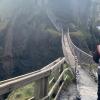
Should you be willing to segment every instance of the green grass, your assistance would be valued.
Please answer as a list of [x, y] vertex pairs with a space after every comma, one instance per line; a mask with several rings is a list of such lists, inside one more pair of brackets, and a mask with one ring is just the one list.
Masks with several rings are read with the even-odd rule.
[[27, 100], [33, 96], [34, 92], [34, 83], [33, 83], [31, 84], [30, 84], [26, 86], [21, 88], [14, 91], [9, 95], [8, 100]]
[[83, 34], [80, 30], [76, 32], [71, 32], [72, 35], [77, 36], [83, 36]]
[[72, 37], [73, 36], [75, 38], [81, 38], [83, 40], [87, 39], [87, 37], [91, 37], [91, 34], [88, 32], [86, 32], [82, 30], [78, 30], [77, 32], [72, 32], [70, 33]]
[[[75, 80], [75, 78], [70, 71], [67, 71], [64, 76], [64, 79], [66, 79], [66, 85], [65, 83], [66, 86], [71, 83]], [[64, 65], [64, 69], [68, 68], [69, 67], [71, 66], [65, 63]], [[67, 79], [66, 77], [67, 75]]]
[[57, 36], [62, 34], [53, 29], [49, 28], [48, 28], [45, 30], [51, 34], [55, 35], [56, 36]]

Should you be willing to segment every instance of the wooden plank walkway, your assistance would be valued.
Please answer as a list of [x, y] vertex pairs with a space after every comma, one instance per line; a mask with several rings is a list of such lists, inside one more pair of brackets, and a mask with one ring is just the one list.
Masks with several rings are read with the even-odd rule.
[[95, 81], [89, 76], [90, 75], [86, 73], [88, 72], [84, 71], [81, 67], [78, 68], [79, 74], [79, 82], [77, 86], [80, 93], [81, 100], [97, 100], [97, 83], [95, 83]]

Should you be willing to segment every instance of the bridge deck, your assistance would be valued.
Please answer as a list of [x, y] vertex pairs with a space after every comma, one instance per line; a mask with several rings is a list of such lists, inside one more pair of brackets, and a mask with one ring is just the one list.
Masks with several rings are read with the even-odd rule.
[[79, 72], [79, 79], [78, 88], [80, 93], [81, 99], [82, 100], [97, 100], [97, 85], [91, 77], [80, 67], [78, 68]]
[[78, 70], [79, 70], [79, 82], [77, 86], [74, 84], [70, 85], [69, 87], [64, 90], [62, 90], [60, 97], [60, 99], [58, 100], [77, 100], [75, 99], [77, 95], [77, 91], [76, 87], [77, 87], [81, 98], [81, 100], [97, 100], [97, 85], [91, 77], [80, 67]]

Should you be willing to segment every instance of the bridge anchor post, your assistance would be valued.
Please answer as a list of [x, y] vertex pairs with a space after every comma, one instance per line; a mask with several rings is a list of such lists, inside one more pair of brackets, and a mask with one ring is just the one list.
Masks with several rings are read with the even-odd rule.
[[35, 100], [39, 100], [46, 96], [47, 96], [48, 92], [48, 76], [44, 78], [40, 78], [42, 79], [36, 81], [35, 84]]
[[[64, 64], [67, 64], [66, 63], [65, 61], [62, 65], [61, 63], [60, 71], [60, 75], [63, 71], [64, 69]], [[63, 76], [60, 82], [60, 86], [61, 85], [64, 79]]]

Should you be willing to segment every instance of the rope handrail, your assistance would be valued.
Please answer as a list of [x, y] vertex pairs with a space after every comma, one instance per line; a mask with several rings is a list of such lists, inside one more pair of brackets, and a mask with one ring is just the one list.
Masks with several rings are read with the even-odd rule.
[[90, 55], [79, 48], [75, 45], [74, 44], [71, 39], [69, 34], [69, 30], [68, 29], [67, 37], [71, 50], [74, 55], [78, 57], [78, 60], [80, 64], [86, 62], [84, 63], [91, 64], [97, 64], [93, 61], [93, 57], [94, 56]]
[[76, 46], [72, 41], [69, 34], [69, 28], [68, 30], [68, 38], [72, 45], [76, 48], [77, 48], [77, 50], [90, 57], [93, 58], [93, 56], [85, 52]]
[[68, 41], [70, 48], [71, 52], [72, 50], [73, 55], [77, 57], [79, 65], [81, 65], [82, 68], [84, 68], [84, 70], [88, 72], [97, 83], [97, 65], [93, 60], [93, 56], [85, 52], [79, 48], [73, 43], [69, 34], [71, 34], [69, 32], [69, 28], [68, 30], [68, 34], [67, 32], [66, 37]]

